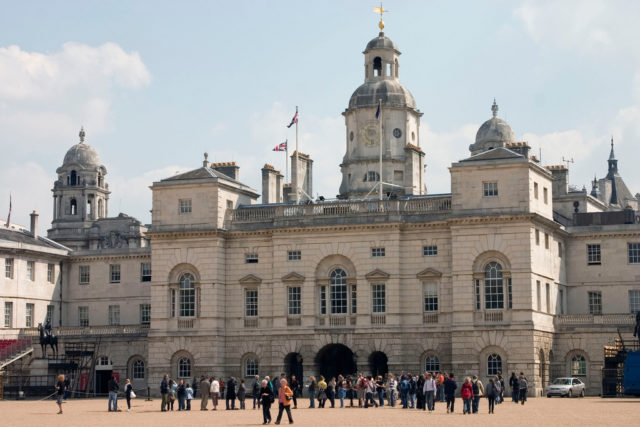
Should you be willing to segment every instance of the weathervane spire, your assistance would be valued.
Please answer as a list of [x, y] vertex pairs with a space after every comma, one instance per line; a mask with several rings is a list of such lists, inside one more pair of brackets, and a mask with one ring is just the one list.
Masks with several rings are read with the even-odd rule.
[[83, 125], [79, 133], [80, 143], [84, 143], [85, 137], [86, 134]]
[[495, 97], [491, 108], [494, 119], [496, 116], [497, 118], [498, 108], [499, 110]]
[[374, 7], [374, 12], [380, 14], [380, 20], [378, 25], [381, 33], [382, 32], [383, 32], [385, 26], [383, 20], [383, 13], [390, 12], [387, 10], [383, 9], [383, 6], [381, 1], [379, 8], [378, 6]]

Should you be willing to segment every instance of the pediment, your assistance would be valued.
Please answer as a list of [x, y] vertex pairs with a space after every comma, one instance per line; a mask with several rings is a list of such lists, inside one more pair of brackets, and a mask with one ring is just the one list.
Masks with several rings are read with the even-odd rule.
[[290, 272], [280, 279], [284, 282], [304, 282], [306, 277], [296, 272]]
[[242, 284], [254, 284], [254, 285], [262, 283], [262, 279], [252, 274], [249, 274], [238, 280]]
[[390, 274], [380, 269], [374, 269], [374, 270], [370, 272], [365, 275], [365, 278], [369, 280], [373, 280], [388, 279], [390, 276]]
[[417, 278], [423, 280], [428, 279], [439, 278], [442, 276], [442, 272], [433, 268], [427, 268], [419, 272], [416, 276]]

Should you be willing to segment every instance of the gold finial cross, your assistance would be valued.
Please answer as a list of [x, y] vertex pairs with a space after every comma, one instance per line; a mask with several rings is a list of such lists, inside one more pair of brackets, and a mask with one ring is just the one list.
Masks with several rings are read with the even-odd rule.
[[384, 10], [381, 2], [379, 7], [374, 7], [374, 12], [380, 14], [380, 20], [378, 25], [380, 29], [381, 33], [383, 31], [384, 27], [383, 17], [383, 13], [389, 12], [388, 10]]

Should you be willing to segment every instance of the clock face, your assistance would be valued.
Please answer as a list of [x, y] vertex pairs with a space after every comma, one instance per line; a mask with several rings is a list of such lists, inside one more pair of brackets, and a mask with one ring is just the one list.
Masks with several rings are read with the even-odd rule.
[[402, 132], [399, 128], [395, 128], [393, 131], [393, 136], [396, 138], [400, 138], [402, 136]]
[[377, 126], [375, 122], [370, 122], [363, 127], [360, 131], [360, 135], [361, 139], [365, 145], [369, 145], [370, 146], [378, 144], [378, 130]]

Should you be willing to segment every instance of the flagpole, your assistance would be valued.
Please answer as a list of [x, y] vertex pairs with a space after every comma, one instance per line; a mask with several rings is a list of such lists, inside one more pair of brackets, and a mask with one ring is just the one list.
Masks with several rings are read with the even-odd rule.
[[285, 177], [285, 183], [287, 182], [288, 178], [288, 172], [289, 168], [288, 164], [289, 160], [288, 151], [288, 139], [286, 139], [285, 144], [285, 166], [286, 170]]
[[[299, 141], [298, 137], [299, 133], [298, 130], [298, 126], [299, 118], [298, 118], [295, 123], [296, 129], [296, 154], [295, 159], [296, 165], [295, 163], [296, 179], [295, 178], [296, 186], [296, 204], [298, 204], [300, 200], [299, 189], [299, 181], [298, 179], [300, 175], [299, 172], [299, 164], [298, 160], [299, 152]], [[296, 114], [298, 114], [298, 106], [296, 106]], [[293, 172], [293, 167], [292, 169], [292, 174]]]
[[378, 108], [380, 112], [380, 117], [378, 118], [379, 124], [379, 168], [379, 200], [383, 200], [382, 169], [383, 171], [382, 158], [382, 153], [383, 155], [382, 146], [382, 118], [381, 99], [379, 99], [379, 104]]

